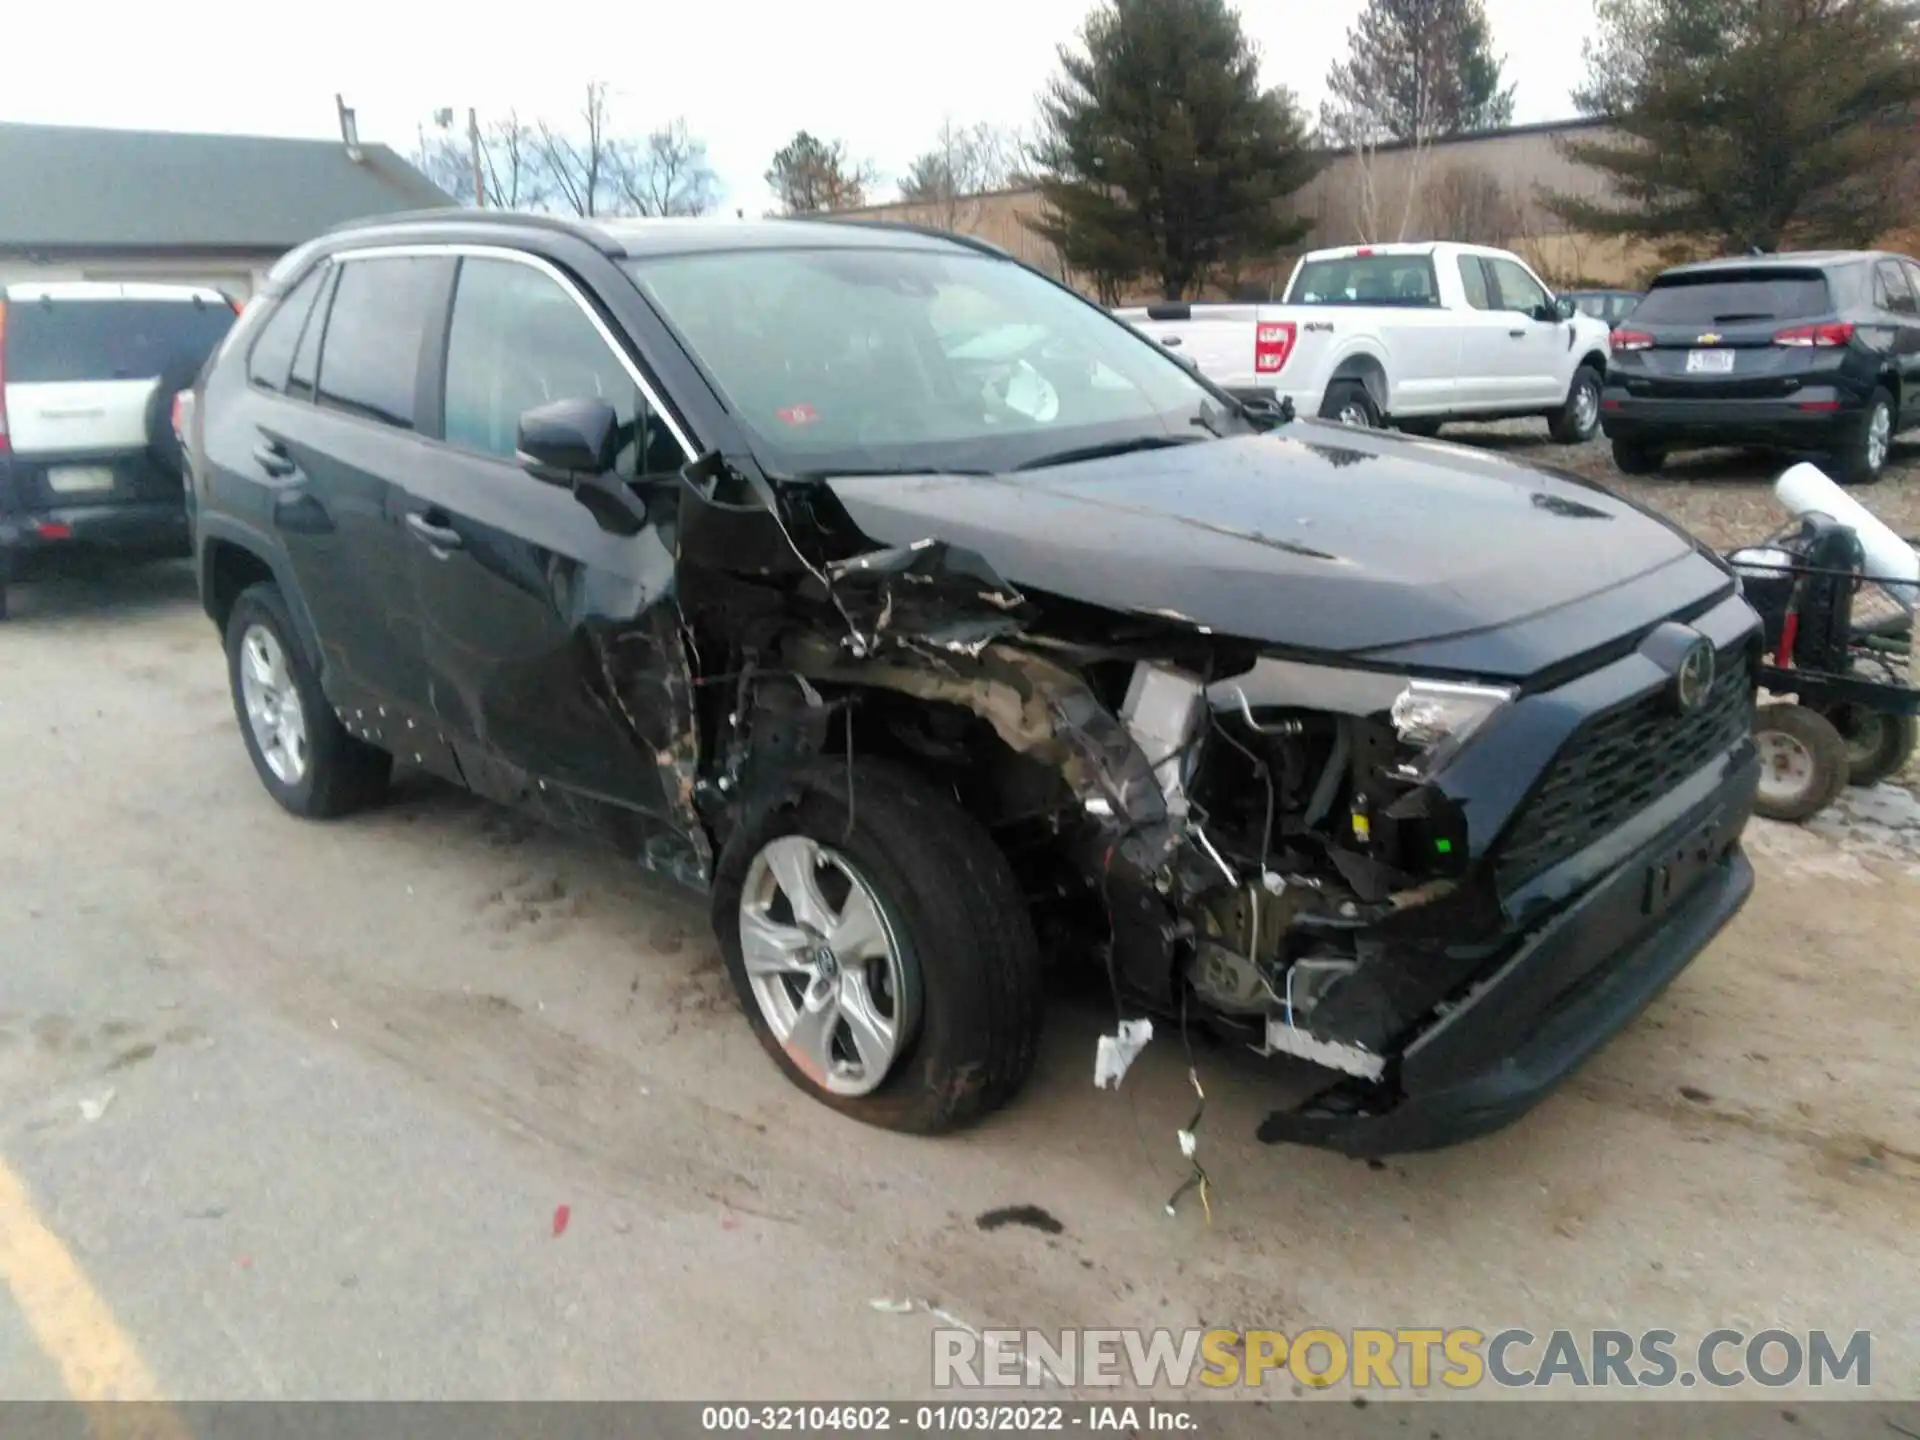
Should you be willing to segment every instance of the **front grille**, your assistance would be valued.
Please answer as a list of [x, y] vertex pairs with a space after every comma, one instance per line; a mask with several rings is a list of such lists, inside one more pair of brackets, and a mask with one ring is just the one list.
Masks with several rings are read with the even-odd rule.
[[1496, 858], [1496, 880], [1503, 891], [1514, 889], [1619, 827], [1720, 754], [1730, 749], [1752, 728], [1753, 682], [1749, 652], [1739, 649], [1719, 653], [1715, 682], [1705, 703], [1687, 715], [1674, 714], [1663, 691], [1647, 696], [1587, 721], [1560, 750], [1542, 782], [1512, 824]]

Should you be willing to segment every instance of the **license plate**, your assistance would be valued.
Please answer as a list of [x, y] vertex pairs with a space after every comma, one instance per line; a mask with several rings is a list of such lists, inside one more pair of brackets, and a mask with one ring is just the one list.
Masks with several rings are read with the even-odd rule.
[[1733, 372], [1735, 355], [1731, 349], [1694, 349], [1687, 354], [1686, 370], [1690, 373], [1724, 374]]
[[1720, 818], [1716, 817], [1698, 828], [1684, 841], [1646, 870], [1642, 906], [1643, 914], [1658, 915], [1691, 891], [1705, 873], [1718, 859], [1723, 839]]
[[95, 492], [113, 489], [115, 481], [113, 468], [104, 466], [54, 466], [48, 470], [48, 486], [54, 492], [64, 494]]

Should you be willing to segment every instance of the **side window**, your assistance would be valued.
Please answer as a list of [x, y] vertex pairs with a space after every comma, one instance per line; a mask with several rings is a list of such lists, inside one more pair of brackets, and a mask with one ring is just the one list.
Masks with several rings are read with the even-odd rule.
[[284, 389], [301, 332], [319, 289], [326, 266], [318, 266], [282, 299], [261, 329], [249, 353], [247, 373], [250, 384], [277, 393]]
[[1875, 265], [1875, 300], [1880, 309], [1895, 313], [1913, 315], [1920, 312], [1906, 275], [1897, 263], [1882, 260]]
[[329, 264], [320, 269], [320, 293], [301, 333], [287, 382], [286, 393], [290, 398], [312, 401], [315, 396], [320, 354], [331, 300], [340, 267]]
[[1480, 257], [1473, 255], [1460, 255], [1457, 260], [1462, 282], [1468, 303], [1473, 309], [1488, 310], [1493, 308], [1485, 271]]
[[1902, 268], [1909, 282], [1909, 288], [1920, 301], [1920, 266], [1911, 261], [1902, 260]]
[[1495, 257], [1486, 259], [1486, 264], [1499, 297], [1499, 308], [1531, 314], [1547, 301], [1546, 291], [1524, 268], [1513, 260]]
[[322, 405], [407, 430], [413, 427], [419, 358], [435, 301], [443, 293], [434, 281], [438, 262], [429, 258], [389, 257], [341, 262], [327, 322], [318, 381], [318, 400]]
[[549, 276], [529, 266], [503, 260], [463, 260], [456, 285], [445, 367], [444, 436], [448, 443], [509, 460], [515, 454], [520, 415], [528, 409], [563, 399], [604, 399], [614, 408], [625, 438], [614, 469], [625, 478], [678, 470], [685, 458], [670, 433], [651, 412], [632, 377], [573, 297]]

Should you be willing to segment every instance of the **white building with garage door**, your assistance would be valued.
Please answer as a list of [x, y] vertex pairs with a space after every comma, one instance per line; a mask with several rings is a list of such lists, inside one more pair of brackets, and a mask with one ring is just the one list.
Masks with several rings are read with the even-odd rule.
[[236, 135], [193, 134], [0, 123], [0, 286], [23, 281], [86, 280], [159, 280], [211, 285], [242, 301], [277, 257], [316, 234], [346, 220], [455, 203], [401, 156], [385, 145]]

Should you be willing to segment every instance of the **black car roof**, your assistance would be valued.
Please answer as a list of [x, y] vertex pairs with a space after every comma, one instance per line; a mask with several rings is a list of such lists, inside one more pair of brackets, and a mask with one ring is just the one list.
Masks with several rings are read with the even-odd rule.
[[981, 252], [1012, 259], [1007, 251], [977, 238], [899, 222], [803, 217], [738, 220], [704, 217], [586, 219], [527, 212], [469, 209], [444, 209], [383, 216], [341, 225], [327, 232], [327, 239], [398, 243], [429, 240], [447, 232], [480, 228], [501, 230], [504, 239], [512, 230], [562, 232], [586, 241], [610, 256], [626, 257], [797, 248], [851, 248]]

